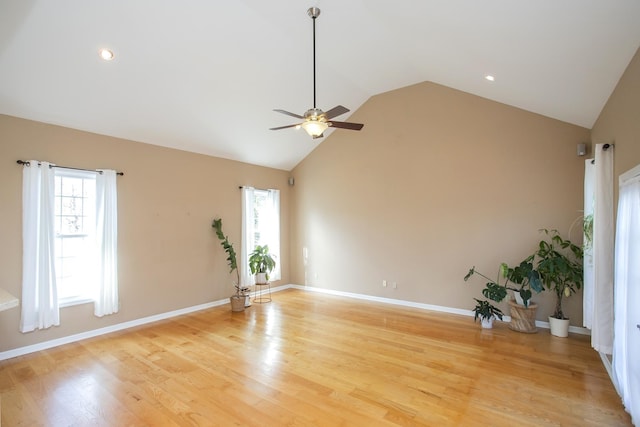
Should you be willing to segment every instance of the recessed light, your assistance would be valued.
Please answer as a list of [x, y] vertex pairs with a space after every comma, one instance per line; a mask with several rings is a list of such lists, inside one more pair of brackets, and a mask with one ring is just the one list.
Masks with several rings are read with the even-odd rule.
[[99, 54], [102, 59], [106, 61], [109, 61], [113, 59], [114, 57], [114, 52], [108, 49], [104, 48], [102, 49], [100, 49]]
[[492, 82], [495, 81], [495, 77], [492, 75], [485, 75], [485, 79]]

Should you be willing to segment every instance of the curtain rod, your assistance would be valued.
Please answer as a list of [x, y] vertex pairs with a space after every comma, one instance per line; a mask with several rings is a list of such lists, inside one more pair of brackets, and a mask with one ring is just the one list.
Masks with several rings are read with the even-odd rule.
[[[615, 145], [607, 143], [603, 145], [603, 151], [605, 151], [609, 149], [611, 147]], [[592, 159], [591, 162], [591, 164], [595, 164], [595, 159]]]
[[[98, 170], [94, 170], [88, 169], [69, 167], [65, 166], [53, 165], [49, 165], [50, 168], [61, 168], [75, 170], [83, 171], [96, 172], [100, 174], [104, 173], [103, 172]], [[17, 160], [17, 164], [30, 166], [30, 162], [29, 161]], [[116, 172], [116, 175], [122, 176], [125, 174], [122, 172]], [[38, 166], [42, 165], [38, 162]]]
[[237, 188], [241, 189], [246, 188], [252, 188], [256, 190], [264, 191], [268, 191], [272, 189], [267, 189], [257, 188], [249, 186], [240, 186]]

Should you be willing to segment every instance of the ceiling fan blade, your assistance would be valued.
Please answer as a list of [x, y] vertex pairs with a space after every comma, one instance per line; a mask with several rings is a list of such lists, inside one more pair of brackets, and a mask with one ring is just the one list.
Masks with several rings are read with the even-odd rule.
[[288, 128], [300, 126], [300, 124], [291, 124], [293, 125], [279, 126], [281, 127], [270, 128], [270, 130], [278, 130]]
[[346, 129], [353, 130], [360, 130], [363, 128], [364, 124], [356, 123], [345, 122], [333, 121], [328, 122], [328, 123], [330, 127]]
[[330, 119], [346, 113], [350, 111], [350, 110], [343, 106], [339, 105], [325, 112], [325, 118]]
[[273, 111], [281, 113], [287, 115], [297, 118], [302, 119], [306, 118], [302, 116], [297, 114], [293, 113], [280, 109], [274, 109]]

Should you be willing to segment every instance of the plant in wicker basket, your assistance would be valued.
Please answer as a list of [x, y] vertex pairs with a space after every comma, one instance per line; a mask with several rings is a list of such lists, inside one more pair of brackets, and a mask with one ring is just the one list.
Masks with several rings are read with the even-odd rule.
[[239, 272], [237, 264], [237, 258], [235, 250], [233, 246], [229, 241], [228, 237], [222, 231], [222, 218], [215, 218], [212, 223], [212, 227], [214, 229], [222, 247], [227, 254], [227, 262], [231, 273], [236, 272], [236, 279], [234, 283], [234, 286], [236, 290], [235, 294], [231, 298], [231, 302], [233, 311], [243, 311], [248, 297], [249, 288], [241, 285]]
[[515, 304], [515, 301], [509, 301], [511, 319], [510, 328], [517, 331], [530, 333], [536, 331], [535, 320], [535, 314], [537, 309], [537, 305], [530, 302], [532, 291], [541, 292], [543, 288], [539, 273], [533, 268], [533, 256], [529, 256], [514, 268], [510, 268], [506, 263], [501, 263], [499, 268], [497, 277], [495, 281], [475, 269], [474, 265], [463, 279], [466, 281], [475, 274], [487, 280], [488, 280], [482, 293], [486, 298], [499, 303], [503, 301], [508, 294], [508, 290], [518, 293], [524, 301], [524, 305]]

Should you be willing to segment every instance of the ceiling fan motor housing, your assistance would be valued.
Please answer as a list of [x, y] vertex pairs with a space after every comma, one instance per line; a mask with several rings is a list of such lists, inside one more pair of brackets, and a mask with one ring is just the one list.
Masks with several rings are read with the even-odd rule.
[[324, 112], [321, 109], [317, 108], [313, 108], [308, 110], [304, 113], [304, 115], [305, 119], [310, 120], [322, 121], [326, 121], [326, 117]]

